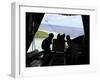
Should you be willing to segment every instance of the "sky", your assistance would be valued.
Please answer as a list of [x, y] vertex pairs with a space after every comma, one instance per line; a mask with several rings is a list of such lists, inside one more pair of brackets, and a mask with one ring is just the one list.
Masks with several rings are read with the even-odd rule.
[[66, 26], [74, 27], [83, 28], [83, 26], [82, 19], [80, 15], [67, 16], [56, 14], [45, 14], [43, 19], [41, 23], [42, 24], [48, 24], [61, 26], [65, 26], [68, 27]]

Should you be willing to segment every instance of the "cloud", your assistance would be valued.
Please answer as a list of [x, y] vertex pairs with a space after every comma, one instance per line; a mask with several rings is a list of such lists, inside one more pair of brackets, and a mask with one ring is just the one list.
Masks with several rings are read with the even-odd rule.
[[83, 25], [81, 15], [79, 15], [67, 16], [56, 14], [45, 14], [43, 19], [41, 23], [42, 24], [49, 24], [54, 25], [63, 26], [68, 27], [66, 26], [78, 27], [83, 28]]

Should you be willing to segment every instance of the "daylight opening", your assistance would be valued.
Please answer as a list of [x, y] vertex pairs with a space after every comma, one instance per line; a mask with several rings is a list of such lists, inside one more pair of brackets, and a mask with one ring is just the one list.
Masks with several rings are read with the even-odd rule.
[[31, 44], [29, 49], [28, 52], [32, 51], [36, 49], [39, 49], [37, 50], [42, 51], [41, 45], [43, 40], [47, 37], [48, 37], [49, 32], [50, 33], [53, 33], [54, 34], [54, 38], [57, 38], [57, 34], [61, 34], [70, 35], [71, 39], [73, 39], [79, 36], [84, 35], [84, 31], [83, 26], [82, 19], [81, 15], [69, 15], [71, 16], [67, 15], [55, 14], [45, 14], [39, 27], [38, 31], [36, 32], [35, 37], [32, 43]]

